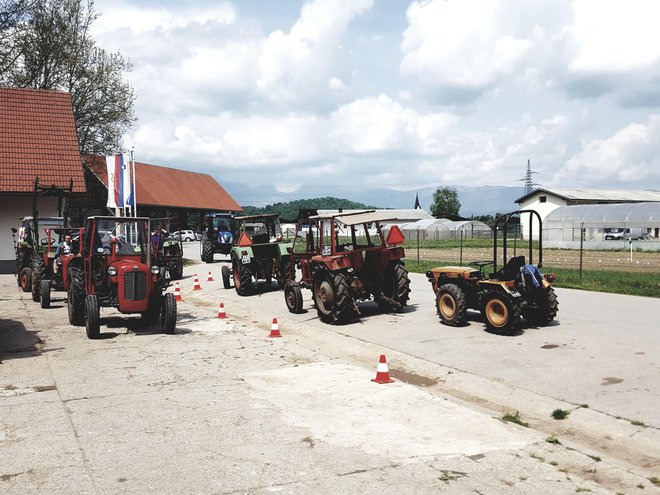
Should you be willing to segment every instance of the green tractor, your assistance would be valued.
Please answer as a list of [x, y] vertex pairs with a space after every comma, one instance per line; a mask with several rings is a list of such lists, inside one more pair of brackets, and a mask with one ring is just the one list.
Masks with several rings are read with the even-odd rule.
[[266, 214], [262, 215], [234, 217], [238, 239], [236, 243], [231, 249], [231, 269], [226, 265], [222, 267], [222, 277], [224, 289], [230, 288], [232, 279], [237, 293], [242, 296], [254, 293], [260, 280], [264, 280], [269, 286], [274, 278], [281, 289], [285, 284], [290, 268], [292, 243], [283, 239], [279, 218], [276, 214]]
[[205, 230], [202, 234], [200, 242], [200, 255], [203, 262], [210, 263], [214, 263], [214, 255], [217, 253], [226, 255], [230, 254], [234, 243], [236, 227], [235, 226], [235, 215], [226, 213], [212, 213], [205, 216]]
[[[551, 274], [543, 275], [540, 270], [542, 266], [542, 222], [539, 214], [533, 210], [520, 210], [503, 215], [496, 222], [494, 232], [493, 261], [479, 261], [470, 266], [447, 266], [434, 268], [425, 274], [433, 288], [436, 298], [436, 308], [442, 323], [449, 326], [461, 326], [467, 324], [467, 309], [474, 309], [480, 311], [487, 328], [491, 331], [504, 333], [514, 331], [523, 317], [531, 326], [545, 326], [551, 323], [557, 315], [558, 305], [557, 297], [551, 284], [555, 282], [555, 276]], [[498, 229], [504, 233], [502, 259], [507, 261], [507, 231], [509, 226], [513, 224], [512, 219], [519, 218], [525, 214], [529, 216], [528, 257], [514, 255], [498, 270]], [[533, 265], [533, 243], [532, 234], [535, 221], [538, 226], [538, 263]], [[483, 269], [492, 264], [494, 272], [486, 276]]]

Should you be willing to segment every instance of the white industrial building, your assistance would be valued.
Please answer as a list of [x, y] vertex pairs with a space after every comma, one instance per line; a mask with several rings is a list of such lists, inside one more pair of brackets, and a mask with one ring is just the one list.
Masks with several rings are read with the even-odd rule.
[[[543, 223], [543, 232], [544, 240], [561, 247], [576, 247], [576, 243], [584, 242], [604, 244], [596, 247], [615, 247], [612, 242], [604, 242], [607, 233], [614, 229], [624, 229], [628, 228], [643, 229], [652, 243], [660, 237], [660, 191], [566, 189], [537, 189], [516, 200], [521, 209], [530, 209], [538, 212]], [[529, 236], [529, 222], [528, 217], [524, 216], [521, 220], [522, 234], [525, 239]], [[536, 237], [537, 228], [533, 227], [532, 235]]]

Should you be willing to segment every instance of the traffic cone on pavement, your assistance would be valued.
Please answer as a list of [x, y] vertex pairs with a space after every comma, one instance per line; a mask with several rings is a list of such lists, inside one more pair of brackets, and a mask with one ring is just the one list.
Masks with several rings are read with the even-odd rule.
[[273, 338], [278, 337], [282, 337], [281, 333], [280, 332], [277, 320], [278, 319], [274, 317], [272, 321], [271, 331], [270, 332], [269, 337]]
[[209, 270], [208, 274], [207, 281], [208, 282], [214, 281], [214, 279], [211, 272]]
[[175, 301], [182, 301], [181, 291], [180, 286], [178, 282], [176, 282], [174, 291], [174, 295]]
[[218, 313], [216, 318], [223, 319], [227, 317], [225, 311], [224, 305], [222, 302], [219, 305]]
[[203, 290], [202, 289], [197, 274], [195, 274], [193, 283], [194, 281], [193, 291]]
[[394, 380], [390, 378], [389, 371], [385, 355], [381, 353], [377, 370], [376, 378], [371, 380], [372, 381], [381, 384], [394, 382]]

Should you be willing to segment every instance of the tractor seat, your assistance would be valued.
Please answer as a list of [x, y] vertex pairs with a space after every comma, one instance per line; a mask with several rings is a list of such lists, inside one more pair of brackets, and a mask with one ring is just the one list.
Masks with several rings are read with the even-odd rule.
[[494, 274], [492, 274], [492, 278], [499, 280], [506, 281], [510, 281], [515, 279], [519, 273], [521, 268], [526, 264], [525, 255], [517, 256], [511, 258], [508, 262], [501, 270]]

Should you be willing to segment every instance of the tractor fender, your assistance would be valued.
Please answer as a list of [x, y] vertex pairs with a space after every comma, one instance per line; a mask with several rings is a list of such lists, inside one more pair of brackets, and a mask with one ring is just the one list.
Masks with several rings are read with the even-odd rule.
[[514, 284], [505, 281], [490, 280], [478, 281], [479, 288], [483, 291], [482, 293], [490, 292], [494, 291], [498, 291], [509, 296], [513, 298], [520, 298], [521, 296], [520, 292], [516, 289]]
[[254, 256], [253, 248], [249, 246], [245, 246], [241, 247], [239, 246], [232, 249], [232, 254], [236, 256], [239, 262], [242, 263], [243, 256], [248, 256], [251, 262]]
[[292, 250], [293, 244], [291, 243], [285, 242], [287, 243], [279, 243], [277, 244], [278, 248], [278, 253], [280, 257], [283, 257], [290, 256]]

